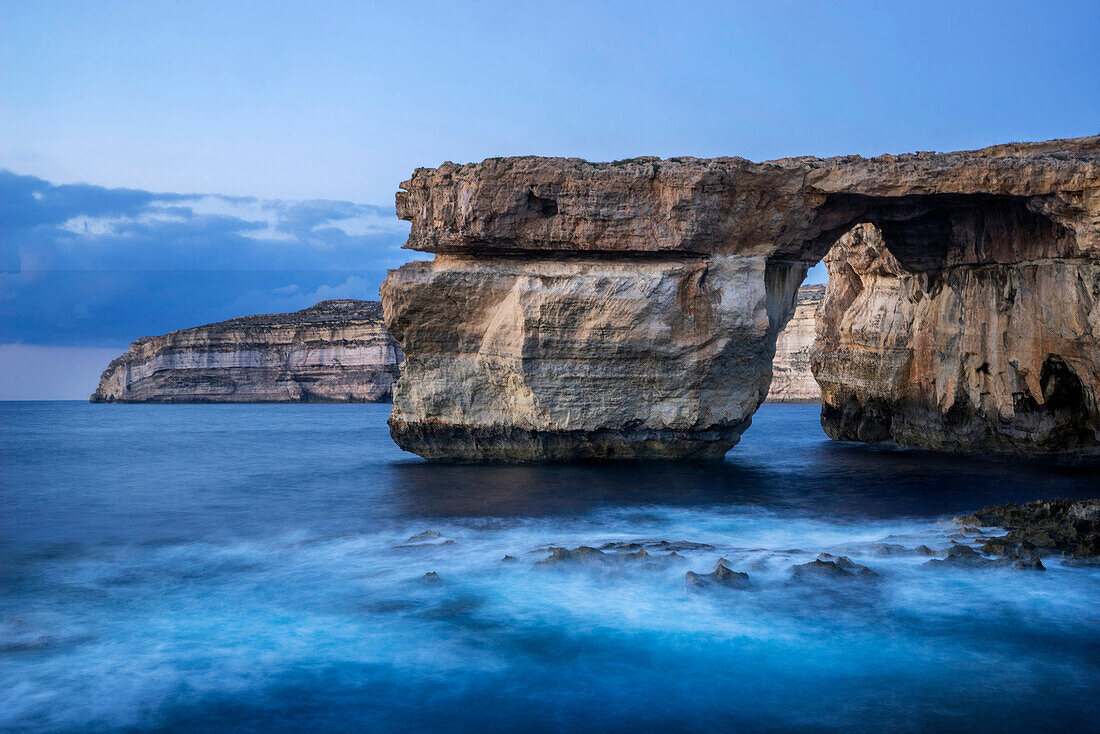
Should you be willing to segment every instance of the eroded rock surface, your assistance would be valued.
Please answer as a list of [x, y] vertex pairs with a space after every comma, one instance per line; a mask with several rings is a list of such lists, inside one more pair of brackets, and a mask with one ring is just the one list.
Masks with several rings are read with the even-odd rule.
[[1066, 555], [1090, 558], [1100, 557], [1100, 499], [1073, 501], [1066, 499], [1056, 499], [1015, 505], [988, 506], [974, 513], [956, 518], [959, 524], [973, 524], [1003, 528], [1008, 532], [1004, 535], [985, 539], [983, 548], [987, 553], [1012, 558], [1029, 558], [1038, 554], [1062, 553]]
[[868, 441], [893, 440], [900, 444], [951, 450], [995, 450], [1025, 453], [1094, 450], [1098, 444], [1098, 388], [1100, 384], [1100, 261], [1083, 255], [1068, 231], [1026, 210], [986, 211], [980, 224], [947, 223], [935, 250], [923, 240], [916, 252], [888, 244], [882, 228], [863, 223], [843, 237], [826, 257], [830, 275], [812, 365], [823, 396], [822, 426], [834, 439]]
[[[958, 448], [1058, 449], [1097, 445], [1097, 269], [1100, 252], [1100, 138], [999, 146], [961, 153], [785, 159], [757, 164], [743, 159], [645, 158], [601, 164], [562, 158], [511, 158], [417, 170], [397, 196], [397, 214], [413, 223], [406, 247], [436, 254], [435, 261], [408, 264], [390, 274], [381, 291], [388, 326], [408, 357], [389, 425], [401, 447], [432, 459], [524, 461], [558, 459], [719, 458], [736, 442], [770, 387], [776, 338], [794, 310], [796, 289], [806, 270], [856, 226], [834, 268], [879, 234], [891, 263], [855, 265], [848, 296], [833, 298], [839, 339], [824, 355], [826, 428], [836, 437]], [[866, 291], [877, 294], [866, 323], [844, 301]], [[864, 286], [860, 273], [875, 273], [880, 282]]]
[[428, 458], [520, 461], [623, 458], [721, 458], [736, 442], [767, 392], [775, 335], [788, 314], [803, 270], [770, 273], [763, 258], [716, 257], [705, 261], [682, 258], [634, 261], [586, 257], [566, 260], [495, 259], [490, 261], [439, 255], [434, 261], [412, 263], [392, 272], [383, 286], [389, 329], [408, 355], [389, 426], [399, 445]]
[[725, 564], [724, 559], [720, 559], [712, 572], [704, 574], [688, 571], [685, 575], [685, 585], [690, 590], [699, 590], [717, 587], [721, 587], [741, 590], [750, 588], [751, 584], [749, 575], [743, 572], [734, 571]]
[[382, 402], [390, 400], [402, 357], [401, 349], [385, 330], [379, 302], [334, 299], [295, 313], [244, 317], [136, 340], [127, 353], [112, 361], [100, 379], [100, 386], [90, 399], [94, 402]]

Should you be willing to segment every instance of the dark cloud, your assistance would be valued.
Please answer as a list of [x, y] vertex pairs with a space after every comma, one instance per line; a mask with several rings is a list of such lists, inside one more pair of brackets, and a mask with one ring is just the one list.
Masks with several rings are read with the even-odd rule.
[[325, 297], [375, 298], [385, 270], [410, 260], [414, 254], [400, 249], [409, 228], [388, 208], [338, 201], [277, 201], [240, 197], [162, 193], [84, 185], [54, 185], [39, 178], [0, 171], [0, 343], [69, 344], [122, 344], [136, 337], [250, 313], [299, 309]]

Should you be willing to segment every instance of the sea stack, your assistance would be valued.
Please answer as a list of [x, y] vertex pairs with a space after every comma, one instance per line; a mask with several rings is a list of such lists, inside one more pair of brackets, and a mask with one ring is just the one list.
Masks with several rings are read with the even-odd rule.
[[845, 263], [863, 247], [846, 242], [829, 262], [846, 290], [825, 298], [824, 319], [842, 319], [853, 327], [829, 336], [816, 372], [825, 389], [822, 421], [832, 437], [964, 450], [1051, 451], [1100, 449], [1100, 137], [1013, 144], [966, 152], [786, 159], [757, 163], [740, 158], [639, 158], [599, 164], [570, 158], [502, 158], [416, 171], [396, 197], [398, 215], [412, 223], [407, 248], [436, 255], [391, 271], [381, 290], [387, 326], [407, 354], [389, 425], [399, 446], [430, 459], [458, 461], [657, 459], [720, 459], [737, 441], [769, 391], [777, 337], [795, 310], [797, 290], [809, 266], [823, 259], [843, 237], [866, 239], [866, 227], [874, 227], [894, 264]]
[[298, 312], [244, 317], [139, 339], [132, 343], [128, 352], [109, 363], [91, 402], [166, 403], [291, 402], [389, 402], [403, 356], [400, 348], [384, 329], [380, 302], [330, 299]]

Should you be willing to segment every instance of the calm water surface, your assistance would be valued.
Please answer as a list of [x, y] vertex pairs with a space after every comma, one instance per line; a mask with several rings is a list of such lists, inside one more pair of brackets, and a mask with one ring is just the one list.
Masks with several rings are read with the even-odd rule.
[[[385, 424], [388, 405], [104, 406], [75, 403], [0, 403], [0, 729], [15, 731], [610, 731], [1011, 731], [1093, 727], [1100, 718], [1100, 570], [1049, 560], [1047, 572], [929, 569], [915, 552], [882, 556], [876, 543], [944, 548], [954, 541], [975, 542], [948, 522], [952, 515], [995, 502], [1100, 495], [1097, 466], [957, 457], [829, 442], [819, 429], [815, 406], [765, 406], [724, 464], [709, 466], [438, 466], [423, 463], [392, 445]], [[879, 580], [819, 585], [793, 583], [788, 569], [823, 552], [841, 552], [879, 572]], [[551, 546], [600, 545], [618, 541], [639, 542], [651, 558], [598, 565], [539, 566]], [[752, 578], [750, 590], [695, 594], [684, 587], [685, 570], [709, 571], [720, 556]], [[658, 540], [680, 543], [677, 560]]]

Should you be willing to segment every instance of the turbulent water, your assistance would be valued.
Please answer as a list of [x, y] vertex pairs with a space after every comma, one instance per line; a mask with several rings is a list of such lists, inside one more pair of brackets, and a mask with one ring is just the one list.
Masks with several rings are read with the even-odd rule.
[[[1095, 726], [1100, 705], [1100, 570], [1048, 558], [1046, 572], [932, 568], [915, 550], [885, 554], [882, 545], [939, 549], [980, 537], [952, 526], [950, 516], [994, 502], [1100, 495], [1096, 466], [963, 458], [828, 442], [818, 427], [816, 406], [765, 406], [723, 465], [624, 467], [460, 467], [423, 464], [390, 443], [385, 424], [388, 405], [96, 406], [73, 403], [0, 403], [0, 729], [16, 731], [492, 731], [496, 730], [1011, 731]], [[789, 569], [823, 552], [847, 555], [879, 576], [815, 583], [792, 580]], [[607, 562], [539, 564], [553, 548], [616, 543], [638, 543], [649, 555], [644, 560], [610, 548]], [[719, 557], [750, 576], [750, 589], [688, 590], [685, 571], [710, 572]]]

